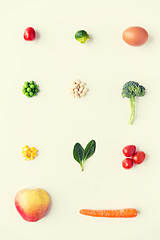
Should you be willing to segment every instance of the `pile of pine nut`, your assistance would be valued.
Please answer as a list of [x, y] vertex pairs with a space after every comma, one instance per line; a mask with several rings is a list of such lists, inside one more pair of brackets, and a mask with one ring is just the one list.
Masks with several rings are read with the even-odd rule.
[[72, 87], [70, 88], [70, 92], [72, 95], [72, 96], [77, 98], [84, 97], [86, 94], [88, 90], [89, 89], [85, 87], [86, 83], [84, 82], [79, 81], [81, 80], [75, 80], [77, 81], [73, 81]]

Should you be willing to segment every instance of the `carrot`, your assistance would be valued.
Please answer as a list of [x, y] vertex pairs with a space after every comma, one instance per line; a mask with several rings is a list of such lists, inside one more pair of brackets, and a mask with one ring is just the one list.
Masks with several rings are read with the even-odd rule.
[[129, 209], [115, 210], [98, 210], [82, 209], [80, 210], [80, 214], [94, 217], [100, 217], [117, 218], [132, 218], [137, 216], [137, 210], [133, 208], [127, 208]]

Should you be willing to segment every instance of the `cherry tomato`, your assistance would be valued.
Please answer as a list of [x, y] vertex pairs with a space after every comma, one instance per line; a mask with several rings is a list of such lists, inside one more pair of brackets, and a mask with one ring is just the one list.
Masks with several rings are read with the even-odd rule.
[[133, 162], [136, 164], [141, 164], [144, 160], [146, 155], [145, 154], [143, 151], [137, 151], [132, 158]]
[[122, 151], [123, 151], [124, 156], [129, 157], [133, 156], [135, 154], [136, 150], [136, 146], [134, 145], [127, 145], [129, 146], [125, 146]]
[[26, 41], [30, 41], [34, 40], [36, 36], [36, 32], [35, 31], [32, 27], [29, 27], [25, 29], [23, 36]]
[[123, 168], [128, 169], [132, 168], [133, 164], [133, 160], [129, 158], [125, 158], [122, 162], [122, 164]]

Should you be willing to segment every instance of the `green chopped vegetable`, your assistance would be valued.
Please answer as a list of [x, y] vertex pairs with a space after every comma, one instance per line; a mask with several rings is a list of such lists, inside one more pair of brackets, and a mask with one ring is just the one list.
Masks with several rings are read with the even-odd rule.
[[122, 90], [122, 95], [123, 99], [125, 97], [129, 98], [130, 102], [131, 109], [131, 113], [129, 121], [129, 124], [132, 124], [135, 117], [135, 97], [140, 97], [145, 95], [145, 88], [143, 86], [139, 85], [139, 83], [132, 81], [128, 81], [130, 82], [125, 83]]
[[31, 90], [31, 88], [27, 88], [27, 91], [30, 92]]
[[34, 89], [35, 85], [34, 87], [34, 84], [31, 84], [30, 87], [32, 89]]
[[37, 89], [35, 89], [35, 93], [38, 93], [40, 91]]
[[83, 171], [84, 167], [84, 162], [94, 154], [96, 147], [96, 142], [93, 140], [91, 140], [87, 145], [85, 149], [84, 150], [80, 143], [77, 143], [74, 145], [73, 154], [74, 159], [79, 163], [81, 167], [81, 171]]
[[35, 81], [30, 81], [32, 82], [25, 82], [22, 90], [23, 94], [27, 95], [26, 96], [30, 98], [31, 97], [36, 96], [39, 91], [38, 86], [38, 85], [33, 82]]
[[80, 30], [76, 32], [75, 37], [76, 40], [83, 44], [88, 40], [89, 40], [89, 36], [87, 32], [83, 30]]
[[25, 82], [24, 85], [25, 88], [27, 88], [29, 84], [29, 82]]

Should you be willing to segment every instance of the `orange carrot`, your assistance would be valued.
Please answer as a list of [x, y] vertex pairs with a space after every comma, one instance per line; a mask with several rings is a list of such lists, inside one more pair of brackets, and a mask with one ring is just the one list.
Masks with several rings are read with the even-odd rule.
[[80, 214], [94, 217], [100, 217], [117, 218], [132, 218], [137, 216], [137, 210], [133, 208], [127, 208], [129, 209], [115, 210], [98, 210], [82, 209], [80, 210]]

